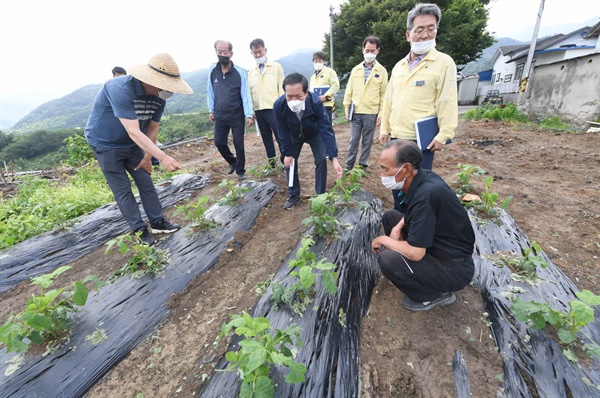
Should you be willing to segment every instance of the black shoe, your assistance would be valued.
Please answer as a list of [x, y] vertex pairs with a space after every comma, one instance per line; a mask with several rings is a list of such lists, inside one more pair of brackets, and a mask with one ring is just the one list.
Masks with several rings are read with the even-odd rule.
[[453, 304], [456, 300], [456, 296], [451, 292], [446, 292], [439, 297], [432, 301], [417, 302], [412, 300], [407, 296], [404, 297], [402, 301], [402, 306], [407, 309], [413, 311], [425, 311], [429, 310], [438, 306], [443, 306]]
[[367, 172], [368, 166], [363, 164], [359, 164], [359, 165], [363, 170], [363, 171]]
[[179, 229], [181, 227], [177, 224], [167, 221], [164, 217], [151, 224], [151, 229], [152, 233], [170, 233], [175, 231]]
[[143, 228], [135, 232], [137, 236], [137, 233], [141, 232], [138, 239], [143, 243], [149, 246], [155, 245], [156, 241], [156, 240], [153, 236], [149, 231], [147, 227], [143, 227]]
[[246, 177], [245, 173], [240, 173], [242, 174], [238, 174], [239, 180], [242, 181], [246, 179]]
[[236, 164], [235, 162], [230, 164], [229, 165], [228, 169], [227, 174], [232, 174], [235, 170]]
[[290, 196], [283, 206], [285, 209], [290, 210], [294, 208], [301, 200], [299, 196]]

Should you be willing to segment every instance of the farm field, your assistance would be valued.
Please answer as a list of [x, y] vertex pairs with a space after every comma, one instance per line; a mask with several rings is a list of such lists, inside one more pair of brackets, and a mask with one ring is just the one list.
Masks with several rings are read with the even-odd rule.
[[[255, 224], [249, 231], [236, 233], [213, 269], [192, 279], [185, 289], [169, 298], [170, 316], [128, 355], [91, 388], [86, 397], [191, 397], [197, 395], [204, 382], [211, 377], [213, 366], [224, 353], [226, 346], [222, 344], [216, 350], [213, 344], [223, 323], [229, 321], [229, 315], [249, 310], [256, 302], [255, 285], [275, 273], [300, 240], [307, 228], [301, 221], [308, 216], [308, 198], [315, 193], [311, 151], [306, 145], [300, 158], [300, 176], [304, 200], [290, 212], [281, 208], [287, 197], [285, 175], [282, 171], [272, 179], [277, 188], [271, 201], [259, 214]], [[597, 134], [543, 130], [523, 125], [512, 125], [499, 122], [461, 120], [454, 142], [436, 155], [434, 170], [453, 186], [459, 163], [479, 166], [494, 178], [493, 189], [502, 198], [513, 195], [508, 212], [530, 239], [538, 243], [554, 263], [580, 288], [599, 293], [600, 255], [600, 156]], [[374, 289], [367, 315], [363, 318], [360, 339], [362, 397], [455, 397], [451, 361], [458, 348], [466, 360], [472, 397], [495, 397], [501, 394], [502, 361], [488, 327], [480, 291], [472, 285], [457, 294], [456, 304], [423, 313], [413, 313], [401, 308], [402, 293], [382, 276]], [[171, 149], [168, 153], [189, 169], [210, 176], [210, 184], [192, 196], [192, 200], [205, 195], [218, 198], [228, 191], [217, 186], [224, 178], [237, 179], [226, 174], [227, 166], [212, 143], [206, 140]], [[59, 286], [92, 274], [105, 281], [125, 263], [125, 257], [115, 252], [105, 255], [103, 247], [69, 264], [72, 268], [56, 279]], [[380, 182], [377, 160], [381, 147], [374, 143], [368, 175], [361, 180], [361, 187], [382, 200], [384, 210], [392, 207], [391, 193]], [[0, 295], [0, 322], [4, 321], [10, 312], [21, 308], [34, 290], [27, 283], [22, 284]], [[252, 133], [246, 136], [247, 168], [265, 161], [263, 143]], [[345, 160], [350, 131], [348, 123], [334, 126], [341, 158]], [[186, 219], [171, 208], [166, 212], [170, 219], [184, 224]], [[478, 191], [483, 189], [483, 178], [473, 180]], [[334, 174], [330, 167], [328, 186], [332, 187]]]

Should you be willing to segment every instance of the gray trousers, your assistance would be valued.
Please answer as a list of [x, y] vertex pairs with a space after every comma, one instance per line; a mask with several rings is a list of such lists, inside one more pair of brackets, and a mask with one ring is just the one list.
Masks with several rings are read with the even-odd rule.
[[131, 175], [138, 189], [143, 208], [151, 223], [160, 220], [163, 216], [163, 209], [150, 174], [142, 169], [134, 170], [144, 156], [144, 151], [136, 146], [132, 148], [116, 149], [92, 148], [107, 181], [114, 195], [120, 210], [133, 232], [147, 226], [142, 217], [127, 174]]
[[348, 157], [346, 161], [346, 168], [350, 169], [354, 167], [356, 160], [359, 144], [362, 136], [362, 146], [359, 164], [363, 166], [368, 166], [368, 161], [373, 140], [376, 124], [377, 114], [354, 114], [351, 123], [351, 136], [348, 149]]

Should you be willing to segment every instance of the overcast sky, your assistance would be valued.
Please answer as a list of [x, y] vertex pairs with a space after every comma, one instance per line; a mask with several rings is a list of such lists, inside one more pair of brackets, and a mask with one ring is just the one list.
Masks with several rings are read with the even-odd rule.
[[[322, 48], [323, 36], [329, 29], [329, 6], [333, 5], [337, 12], [343, 0], [172, 0], [0, 0], [0, 37], [2, 37], [0, 71], [0, 101], [23, 101], [38, 104], [66, 95], [85, 85], [103, 82], [111, 77], [110, 71], [114, 67], [146, 62], [154, 53], [167, 52], [172, 55], [183, 73], [205, 68], [216, 59], [212, 45], [216, 39], [229, 39], [234, 45], [233, 62], [247, 68], [254, 64], [247, 44], [257, 36], [265, 40], [269, 56], [275, 59], [289, 54], [300, 48]], [[508, 36], [523, 40], [530, 40], [539, 6], [539, 0], [493, 0], [490, 9], [489, 31], [500, 37]], [[599, 0], [547, 0], [541, 27], [560, 24], [585, 22], [600, 14]]]

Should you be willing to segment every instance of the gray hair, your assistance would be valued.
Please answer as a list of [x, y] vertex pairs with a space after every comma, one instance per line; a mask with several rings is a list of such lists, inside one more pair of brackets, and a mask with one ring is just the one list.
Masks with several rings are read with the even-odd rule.
[[383, 150], [391, 149], [395, 151], [395, 166], [399, 167], [406, 163], [410, 163], [415, 170], [419, 170], [423, 155], [421, 150], [419, 148], [414, 142], [402, 139], [390, 140], [384, 147]]
[[417, 3], [413, 9], [409, 11], [407, 19], [407, 30], [412, 30], [413, 26], [413, 22], [416, 17], [422, 15], [433, 15], [436, 19], [436, 26], [440, 24], [441, 18], [441, 11], [439, 7], [435, 4], [431, 3]]
[[233, 48], [231, 42], [224, 40], [218, 40], [214, 43], [214, 47], [216, 51], [218, 45], [221, 44], [227, 44], [228, 46], [228, 51], [231, 52]]

